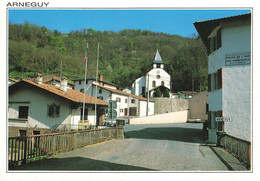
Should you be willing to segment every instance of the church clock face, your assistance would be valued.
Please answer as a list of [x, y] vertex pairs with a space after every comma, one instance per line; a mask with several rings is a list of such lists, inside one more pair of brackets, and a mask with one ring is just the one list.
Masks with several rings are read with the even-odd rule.
[[160, 79], [160, 75], [157, 75], [156, 78], [159, 79]]

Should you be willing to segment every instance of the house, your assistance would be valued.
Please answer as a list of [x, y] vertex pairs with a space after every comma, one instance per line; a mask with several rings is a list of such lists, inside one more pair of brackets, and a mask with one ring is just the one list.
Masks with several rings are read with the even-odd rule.
[[[96, 97], [99, 99], [106, 101], [106, 102], [113, 101], [113, 100], [117, 102], [117, 117], [132, 116], [142, 116], [153, 115], [154, 113], [154, 102], [150, 100], [148, 106], [148, 114], [147, 111], [147, 99], [143, 97], [137, 96], [126, 92], [124, 92], [128, 90], [123, 91], [117, 90], [118, 86], [114, 84], [104, 80], [102, 75], [101, 74], [96, 83], [96, 76], [90, 76], [87, 76], [86, 83], [86, 94]], [[75, 79], [75, 89], [84, 92], [84, 79], [78, 78], [80, 79]]]
[[[108, 107], [108, 103], [99, 99], [95, 100], [95, 98], [89, 95], [85, 94], [85, 104], [84, 119], [83, 115], [84, 94], [83, 93], [67, 87], [67, 80], [63, 79], [60, 87], [42, 83], [42, 77], [38, 77], [35, 82], [24, 79], [10, 86], [9, 87], [8, 117], [9, 136], [18, 136], [36, 134], [44, 133], [46, 131], [50, 129], [65, 125], [76, 129], [77, 126], [81, 124], [96, 125], [105, 113], [105, 111]], [[95, 116], [95, 101], [97, 104], [97, 116]]]
[[[93, 95], [93, 91], [94, 87], [91, 85], [94, 84], [101, 85], [105, 87], [107, 87], [113, 89], [117, 89], [118, 87], [117, 85], [108, 81], [104, 80], [103, 81], [103, 76], [102, 74], [97, 78], [96, 76], [90, 75], [86, 76], [86, 93], [90, 95]], [[75, 89], [79, 91], [83, 92], [84, 88], [84, 84], [85, 78], [78, 78], [73, 80], [75, 84]]]
[[[207, 48], [208, 58], [208, 73], [209, 111], [208, 115], [209, 127], [209, 141], [216, 143], [218, 143], [222, 137], [232, 139], [232, 143], [247, 144], [250, 148], [251, 140], [251, 117], [252, 113], [251, 106], [251, 44], [251, 13], [241, 15], [211, 20], [194, 22], [194, 25], [206, 48]], [[233, 149], [234, 148], [241, 149], [241, 147], [233, 145], [227, 145], [231, 142], [226, 141], [224, 144], [225, 147], [229, 146]], [[250, 154], [250, 150], [249, 152], [244, 152], [244, 154]]]
[[[132, 116], [138, 116], [140, 117], [147, 116], [147, 100], [146, 98], [127, 93], [116, 89], [112, 89], [104, 86], [98, 85], [97, 88], [97, 96], [99, 99], [109, 102], [107, 101], [113, 100], [117, 102], [117, 107], [116, 109], [117, 113], [117, 117]], [[148, 115], [153, 115], [154, 113], [154, 102], [150, 100], [148, 106]], [[93, 95], [95, 95], [96, 93], [96, 89], [93, 89]], [[93, 83], [93, 87], [97, 87], [94, 84]]]
[[191, 98], [189, 100], [189, 119], [199, 119], [201, 121], [206, 121], [208, 118], [208, 93], [207, 91], [203, 91], [198, 93]]
[[196, 95], [197, 93], [198, 95], [198, 92], [192, 91], [183, 91], [179, 92], [181, 93], [181, 98], [184, 99], [189, 99]]
[[160, 86], [167, 88], [169, 90], [171, 90], [171, 78], [169, 74], [164, 70], [164, 63], [160, 55], [158, 50], [157, 50], [154, 61], [153, 62], [153, 68], [145, 75], [147, 76], [143, 76], [135, 80], [133, 84], [132, 83], [131, 92], [132, 94], [140, 96], [147, 97], [147, 90], [149, 91], [150, 97], [154, 97], [155, 89], [156, 88]]
[[[47, 76], [43, 76], [43, 83], [48, 84], [59, 86], [60, 86], [61, 82], [60, 79], [61, 78], [55, 75], [45, 75]], [[74, 89], [75, 85], [74, 83], [68, 81], [67, 83], [67, 87], [70, 89]], [[62, 78], [65, 79], [63, 78], [67, 79], [67, 78], [63, 76]]]
[[18, 82], [18, 80], [14, 79], [9, 77], [8, 81], [8, 85]]

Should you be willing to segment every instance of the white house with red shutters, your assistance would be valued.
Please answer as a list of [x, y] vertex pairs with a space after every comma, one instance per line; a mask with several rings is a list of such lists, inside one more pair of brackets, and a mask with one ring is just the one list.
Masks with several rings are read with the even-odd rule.
[[[251, 118], [252, 114], [251, 105], [251, 94], [252, 90], [251, 67], [251, 13], [247, 14], [211, 20], [194, 22], [194, 25], [205, 46], [207, 47], [208, 57], [208, 74], [209, 110], [208, 114], [209, 128], [208, 132], [209, 140], [210, 141], [217, 143], [221, 133], [231, 137], [242, 142], [251, 142], [251, 128], [252, 122]], [[218, 117], [221, 117], [226, 121], [218, 122]]]

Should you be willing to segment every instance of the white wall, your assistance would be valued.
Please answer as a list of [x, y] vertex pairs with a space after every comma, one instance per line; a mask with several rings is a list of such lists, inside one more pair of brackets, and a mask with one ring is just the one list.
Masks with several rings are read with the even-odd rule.
[[[63, 99], [56, 98], [57, 96], [50, 94], [46, 94], [46, 92], [37, 89], [33, 91], [33, 89], [26, 88], [18, 91], [13, 94], [9, 95], [9, 126], [16, 126], [38, 128], [51, 128], [57, 124], [71, 124], [71, 110], [68, 102]], [[19, 112], [19, 106], [29, 106], [29, 116], [28, 121], [23, 121], [17, 120]], [[60, 115], [58, 118], [48, 117], [48, 106], [54, 103], [60, 106]], [[12, 102], [26, 102], [29, 101], [29, 104], [11, 103]]]
[[[152, 87], [152, 82], [155, 81], [156, 83], [156, 87], [160, 86], [162, 81], [164, 81], [164, 86], [168, 88], [169, 89], [171, 89], [170, 84], [170, 75], [164, 70], [160, 68], [155, 68], [153, 69], [147, 73], [146, 78], [148, 81], [148, 73], [149, 75], [149, 91], [155, 87]], [[161, 78], [159, 79], [155, 77], [158, 75], [160, 75]], [[158, 72], [159, 70], [159, 74]]]
[[[226, 133], [230, 135], [234, 136], [238, 138], [250, 141], [251, 139], [251, 65], [241, 65], [225, 66], [225, 55], [244, 53], [251, 53], [251, 31], [250, 22], [243, 22], [239, 24], [236, 22], [234, 23], [230, 23], [222, 24], [222, 47], [211, 54], [208, 58], [208, 73], [210, 74], [215, 72], [222, 67], [223, 84], [223, 88], [221, 90], [213, 91], [209, 92], [209, 110], [214, 111], [223, 110], [223, 116], [232, 118], [232, 122], [225, 122], [224, 128]], [[214, 129], [209, 132], [210, 141], [216, 139], [216, 136], [214, 134]]]
[[154, 115], [145, 117], [135, 118], [130, 119], [130, 123], [128, 124], [162, 124], [179, 123], [185, 123], [187, 121], [188, 117], [188, 111], [178, 111], [180, 112], [176, 112], [163, 114]]
[[[141, 101], [141, 99], [139, 103], [140, 115], [138, 116], [142, 117], [147, 116], [147, 101]], [[154, 113], [154, 102], [149, 102], [148, 111], [149, 109], [148, 114], [149, 115], [153, 115]]]
[[[117, 114], [118, 118], [120, 116], [124, 116], [125, 110], [126, 107], [128, 110], [128, 105], [129, 99], [128, 101], [128, 96], [120, 94], [114, 93], [112, 93], [112, 100], [116, 100], [117, 98], [121, 98], [121, 102], [117, 102], [117, 107], [116, 112], [117, 110]], [[123, 109], [123, 112], [119, 111], [122, 109]], [[127, 100], [127, 103], [125, 103], [125, 100]], [[129, 114], [129, 109], [128, 112]]]

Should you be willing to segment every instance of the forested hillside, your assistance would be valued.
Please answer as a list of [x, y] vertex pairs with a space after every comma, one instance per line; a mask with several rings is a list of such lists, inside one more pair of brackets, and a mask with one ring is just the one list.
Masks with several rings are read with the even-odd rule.
[[103, 74], [104, 79], [119, 85], [120, 88], [130, 87], [132, 82], [137, 78], [146, 74], [152, 67], [152, 63], [154, 59], [157, 48], [165, 64], [165, 69], [171, 76], [173, 88], [174, 91], [191, 90], [192, 86], [192, 79], [194, 79], [195, 90], [199, 90], [200, 86], [207, 85], [207, 60], [203, 45], [198, 37], [186, 38], [176, 35], [172, 35], [139, 30], [123, 30], [119, 32], [107, 31], [102, 32], [91, 29], [85, 29], [77, 31], [73, 31], [68, 34], [62, 34], [57, 31], [51, 31], [45, 27], [36, 26], [27, 22], [22, 25], [14, 24], [10, 24], [9, 29], [9, 74], [14, 78], [19, 78], [31, 75], [36, 71], [45, 74], [54, 74], [59, 75], [61, 61], [62, 59], [62, 74], [72, 80], [79, 77], [84, 77], [84, 65], [83, 61], [88, 43], [89, 47], [88, 52], [88, 75], [96, 75], [97, 49], [97, 45], [100, 41], [99, 72]]

